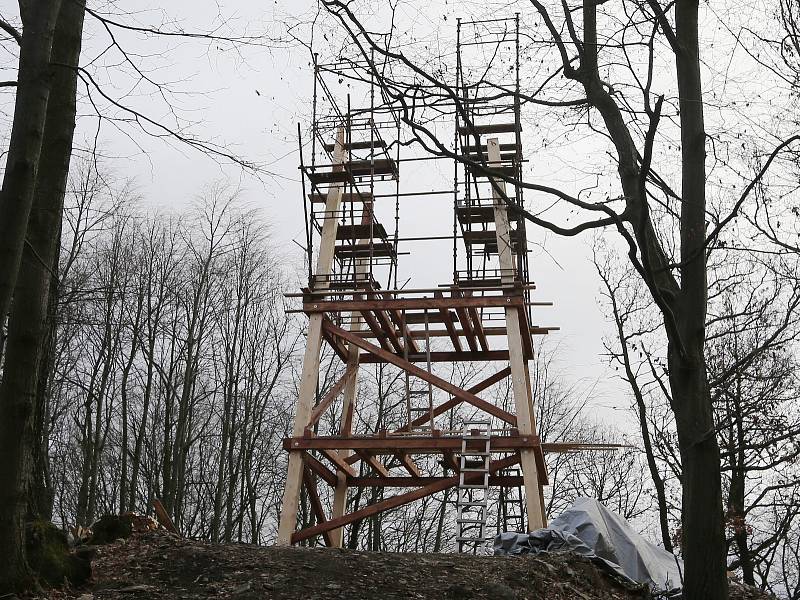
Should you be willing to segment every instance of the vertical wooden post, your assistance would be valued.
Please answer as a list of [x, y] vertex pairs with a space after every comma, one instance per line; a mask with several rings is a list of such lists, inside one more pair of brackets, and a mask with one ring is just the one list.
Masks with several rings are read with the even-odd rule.
[[[358, 386], [358, 373], [360, 348], [350, 344], [348, 350], [347, 368], [353, 367], [353, 372], [347, 383], [343, 393], [343, 401], [340, 425], [340, 435], [347, 436], [351, 435], [355, 408], [355, 403]], [[337, 483], [335, 488], [331, 519], [341, 517], [345, 512], [348, 488], [347, 483], [347, 474], [337, 469]], [[350, 330], [356, 332], [362, 330], [364, 321], [359, 312], [350, 312], [351, 319]], [[330, 531], [332, 546], [338, 548], [342, 547], [343, 537], [343, 528], [338, 528]], [[368, 224], [372, 219], [373, 205], [364, 201], [362, 220], [362, 225]], [[357, 283], [359, 275], [366, 275], [370, 271], [363, 258], [361, 263], [357, 264], [354, 270]], [[340, 455], [345, 458], [352, 454], [352, 450], [339, 450]], [[369, 243], [370, 239], [361, 239], [359, 243]]]
[[[298, 399], [293, 428], [293, 437], [301, 437], [309, 420], [315, 397], [319, 373], [323, 312], [310, 315]], [[291, 545], [291, 537], [296, 527], [303, 472], [302, 453], [290, 451], [279, 526], [276, 545], [282, 546]], [[337, 228], [336, 214], [341, 203], [343, 184], [337, 183], [328, 188], [324, 220], [320, 241], [316, 275], [328, 276], [332, 270]], [[345, 128], [339, 127], [333, 155], [333, 171], [343, 170], [347, 154], [345, 150]], [[328, 286], [328, 281], [324, 279], [314, 286], [320, 290]]]
[[[531, 423], [532, 431], [536, 434], [538, 433], [537, 420], [537, 416], [535, 410], [535, 403], [533, 397], [533, 392], [528, 362], [525, 360], [525, 366], [526, 386], [528, 393], [528, 402], [531, 419]], [[541, 510], [542, 527], [547, 527], [547, 522], [546, 506], [545, 504], [543, 492], [543, 486], [539, 485], [539, 492]]]
[[[524, 356], [519, 313], [515, 307], [508, 307], [505, 312], [513, 393], [517, 419], [517, 427], [521, 435], [535, 435], [534, 426], [534, 418], [527, 375], [527, 362]], [[507, 206], [503, 197], [505, 193], [505, 182], [493, 180], [493, 203], [501, 278], [502, 284], [514, 284], [514, 260]], [[540, 485], [534, 450], [529, 448], [520, 451], [520, 464], [522, 468], [529, 529], [544, 528], [544, 519]], [[501, 161], [498, 138], [489, 138], [487, 142], [488, 165], [500, 167]]]

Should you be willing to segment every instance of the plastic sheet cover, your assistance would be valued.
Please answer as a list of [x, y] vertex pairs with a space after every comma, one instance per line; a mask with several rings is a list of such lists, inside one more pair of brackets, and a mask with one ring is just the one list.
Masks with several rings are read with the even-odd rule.
[[593, 498], [580, 497], [548, 527], [525, 534], [504, 532], [494, 538], [494, 555], [538, 554], [544, 552], [572, 552], [589, 558], [602, 567], [634, 583], [647, 584], [656, 592], [678, 592], [682, 586], [683, 563], [668, 551], [647, 541], [631, 527], [625, 519]]

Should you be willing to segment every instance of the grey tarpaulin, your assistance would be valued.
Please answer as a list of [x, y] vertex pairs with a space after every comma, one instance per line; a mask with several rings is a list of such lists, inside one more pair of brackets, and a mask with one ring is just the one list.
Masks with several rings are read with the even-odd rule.
[[681, 588], [683, 566], [670, 552], [649, 542], [630, 527], [626, 520], [594, 499], [582, 497], [551, 523], [549, 527], [525, 534], [506, 532], [494, 537], [494, 555], [537, 554], [543, 552], [573, 552], [590, 558], [619, 575], [634, 582], [651, 585], [655, 591], [669, 591]]

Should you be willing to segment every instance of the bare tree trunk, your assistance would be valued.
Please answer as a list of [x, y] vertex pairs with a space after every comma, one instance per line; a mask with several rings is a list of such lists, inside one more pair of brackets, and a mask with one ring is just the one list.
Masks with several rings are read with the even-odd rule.
[[704, 352], [707, 297], [706, 247], [706, 212], [705, 136], [698, 36], [698, 0], [678, 0], [675, 7], [677, 40], [676, 65], [680, 102], [682, 169], [682, 197], [680, 223], [681, 245], [681, 291], [676, 302], [678, 339], [669, 339], [669, 372], [683, 472], [682, 542], [685, 562], [685, 600], [724, 600], [728, 598], [724, 521], [721, 492], [720, 455], [715, 427]]
[[[0, 590], [19, 588], [27, 584], [28, 577], [24, 544], [26, 496], [30, 475], [33, 438], [32, 419], [41, 353], [45, 336], [52, 266], [57, 249], [75, 122], [76, 72], [69, 67], [78, 65], [85, 7], [81, 1], [69, 2], [62, 7], [55, 1], [34, 3], [33, 8], [23, 11], [24, 32], [20, 57], [19, 83], [14, 123], [0, 207], [3, 217], [0, 221], [0, 315], [6, 315], [13, 287], [14, 301], [10, 320], [3, 380], [0, 386], [0, 495], [0, 547], [4, 548], [4, 560], [0, 561]], [[48, 93], [51, 77], [54, 81], [54, 94]], [[50, 67], [51, 44], [56, 64]], [[26, 265], [19, 270], [19, 256]], [[22, 254], [22, 240], [28, 241]], [[57, 14], [58, 26], [54, 32]]]
[[128, 499], [129, 483], [128, 479], [129, 439], [129, 418], [128, 383], [130, 374], [139, 346], [139, 337], [141, 325], [141, 318], [144, 300], [144, 288], [140, 287], [137, 298], [136, 313], [132, 324], [131, 339], [131, 347], [122, 373], [121, 384], [122, 432], [120, 455], [120, 478], [119, 509], [120, 513], [125, 512]]
[[[41, 357], [38, 368], [36, 396], [34, 410], [34, 443], [32, 451], [32, 460], [31, 487], [28, 496], [28, 516], [30, 520], [37, 519], [52, 520], [54, 492], [50, 470], [49, 444], [51, 409], [51, 399], [57, 329], [57, 316], [60, 284], [57, 278], [60, 250], [60, 244], [56, 244], [51, 270], [53, 275], [50, 279], [45, 338], [42, 342]], [[61, 237], [59, 232], [57, 239]]]
[[21, 37], [15, 110], [0, 200], [0, 213], [3, 217], [0, 221], [0, 322], [8, 315], [21, 259], [26, 231], [33, 201], [47, 115], [47, 109], [52, 79], [50, 63], [55, 27], [60, 8], [61, 0], [44, 0], [37, 2], [19, 4], [24, 29]]

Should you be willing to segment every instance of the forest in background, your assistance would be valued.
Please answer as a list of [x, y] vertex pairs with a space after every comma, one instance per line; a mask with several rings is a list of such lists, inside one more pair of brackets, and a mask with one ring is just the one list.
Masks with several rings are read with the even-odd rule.
[[[184, 535], [211, 541], [268, 544], [274, 542], [286, 464], [282, 441], [289, 434], [304, 344], [302, 316], [284, 312], [293, 308], [283, 293], [296, 288], [299, 269], [282, 249], [273, 246], [261, 212], [248, 206], [234, 186], [210, 183], [181, 214], [149, 211], [131, 182], [117, 181], [88, 161], [76, 163], [67, 194], [55, 318], [46, 354], [49, 374], [35, 422], [37, 441], [32, 513], [46, 516], [63, 527], [89, 526], [102, 515], [130, 511], [152, 515], [153, 499], [161, 500]], [[717, 435], [724, 450], [730, 569], [748, 570], [759, 587], [785, 594], [796, 585], [800, 562], [797, 399], [800, 388], [796, 349], [800, 292], [785, 262], [751, 256], [749, 261], [721, 260], [714, 268], [712, 319], [708, 347], [717, 402]], [[634, 386], [616, 424], [603, 423], [594, 415], [594, 383], [563, 372], [556, 333], [544, 340], [531, 369], [541, 440], [628, 444], [624, 449], [547, 455], [550, 484], [545, 490], [548, 516], [553, 519], [578, 496], [595, 497], [670, 549], [680, 549], [680, 464], [663, 375], [663, 355], [654, 332], [652, 309], [628, 272], [618, 266], [598, 242], [594, 257], [605, 290], [601, 297], [609, 313], [608, 361], [616, 373]], [[453, 551], [455, 543], [455, 493], [445, 491], [423, 501], [355, 523], [346, 529], [345, 545], [352, 548], [404, 552]], [[402, 377], [390, 367], [369, 365], [360, 381], [356, 430], [365, 434], [400, 427], [406, 418]], [[342, 374], [340, 361], [326, 355], [319, 393], [320, 399]], [[465, 387], [487, 375], [486, 368], [454, 367], [448, 377]], [[359, 488], [349, 499], [352, 510], [382, 500], [381, 489]], [[495, 489], [489, 523], [513, 528], [519, 521], [502, 519], [503, 500]], [[508, 385], [496, 385], [487, 392], [499, 406], [511, 409]], [[334, 406], [318, 425], [322, 435], [337, 428]], [[461, 407], [445, 415], [454, 429], [472, 414]], [[305, 523], [314, 521], [306, 498], [300, 510]]]
[[[535, 223], [571, 235], [616, 223], [623, 245], [595, 236], [595, 264], [609, 321], [606, 349], [610, 366], [627, 382], [628, 419], [612, 426], [597, 422], [591, 381], [572, 381], [559, 370], [558, 344], [547, 340], [534, 363], [534, 391], [541, 439], [629, 443], [628, 449], [548, 456], [551, 484], [546, 499], [551, 518], [579, 494], [599, 498], [651, 537], [679, 553], [716, 556], [715, 536], [683, 528], [688, 514], [695, 524], [721, 517], [725, 566], [746, 581], [788, 599], [800, 599], [800, 382], [798, 381], [800, 210], [797, 203], [798, 159], [796, 144], [800, 38], [797, 2], [761, 6], [765, 21], [746, 23], [737, 33], [720, 25], [713, 32], [739, 48], [760, 75], [747, 81], [729, 55], [716, 56], [708, 22], [737, 23], [739, 6], [723, 2], [721, 11], [698, 23], [698, 2], [588, 3], [561, 16], [559, 5], [533, 2], [529, 14], [549, 37], [524, 100], [547, 117], [538, 131], [543, 156], [555, 141], [573, 149], [611, 120], [618, 126], [599, 135], [614, 159], [599, 151], [578, 170], [623, 186], [626, 194], [577, 198], [560, 191], [559, 201], [607, 216], [577, 225]], [[210, 182], [186, 209], [175, 213], [153, 211], [138, 197], [135, 182], [116, 181], [85, 148], [72, 148], [77, 106], [91, 106], [97, 120], [162, 138], [268, 177], [262, 168], [205, 139], [174, 112], [173, 84], [158, 82], [140, 70], [155, 54], [128, 52], [112, 34], [108, 62], [80, 59], [84, 14], [98, 31], [130, 31], [129, 13], [98, 12], [80, 2], [21, 2], [19, 20], [0, 15], [5, 47], [18, 79], [2, 82], [3, 91], [14, 94], [15, 114], [0, 194], [0, 540], [15, 552], [0, 566], [0, 587], [26, 570], [20, 525], [30, 516], [51, 519], [63, 528], [91, 524], [99, 515], [130, 510], [147, 513], [159, 497], [184, 534], [214, 541], [269, 543], [273, 540], [285, 468], [282, 439], [290, 430], [305, 323], [291, 312], [283, 291], [296, 290], [303, 266], [270, 240], [269, 216], [242, 199], [235, 186]], [[452, 549], [454, 499], [442, 495], [349, 526], [346, 545], [371, 550], [434, 551]], [[389, 369], [365, 368], [358, 395], [358, 431], [375, 432], [401, 425], [404, 417], [398, 376]], [[154, 86], [165, 120], [140, 112], [103, 74], [119, 71]], [[333, 50], [352, 47], [360, 19], [369, 14], [370, 2], [352, 5], [368, 10], [348, 15], [340, 2], [324, 2], [325, 23], [354, 25], [327, 39]], [[676, 377], [676, 348], [690, 338], [703, 394], [688, 394]], [[705, 492], [718, 476], [721, 515], [686, 508], [687, 477]], [[687, 73], [712, 85], [692, 91], [709, 114], [705, 127], [671, 80], [675, 56], [684, 69], [675, 85], [685, 85]], [[685, 451], [704, 444], [718, 448], [718, 470], [688, 473]], [[276, 40], [221, 34], [214, 28], [198, 36], [227, 48], [277, 46]], [[173, 29], [173, 21], [139, 31], [141, 44], [153, 40], [194, 35]], [[675, 21], [681, 19], [687, 39], [717, 62], [684, 55]], [[679, 442], [680, 424], [713, 423], [690, 445]], [[385, 75], [385, 91], [420, 91], [418, 83]], [[358, 488], [349, 500], [355, 507], [380, 500], [378, 489]], [[319, 384], [320, 397], [341, 374], [331, 356]], [[447, 377], [466, 386], [486, 373], [451, 369]], [[402, 60], [430, 55], [424, 40], [409, 42]], [[746, 86], [774, 82], [774, 94], [751, 97]], [[447, 88], [431, 62], [428, 89]], [[508, 402], [508, 389], [487, 392], [500, 405]], [[719, 580], [722, 570], [691, 563]], [[454, 411], [448, 417], [454, 425], [470, 415]], [[300, 507], [306, 523], [313, 519], [307, 501]], [[686, 396], [709, 400], [684, 407]], [[321, 430], [335, 428], [329, 417], [320, 421]]]

